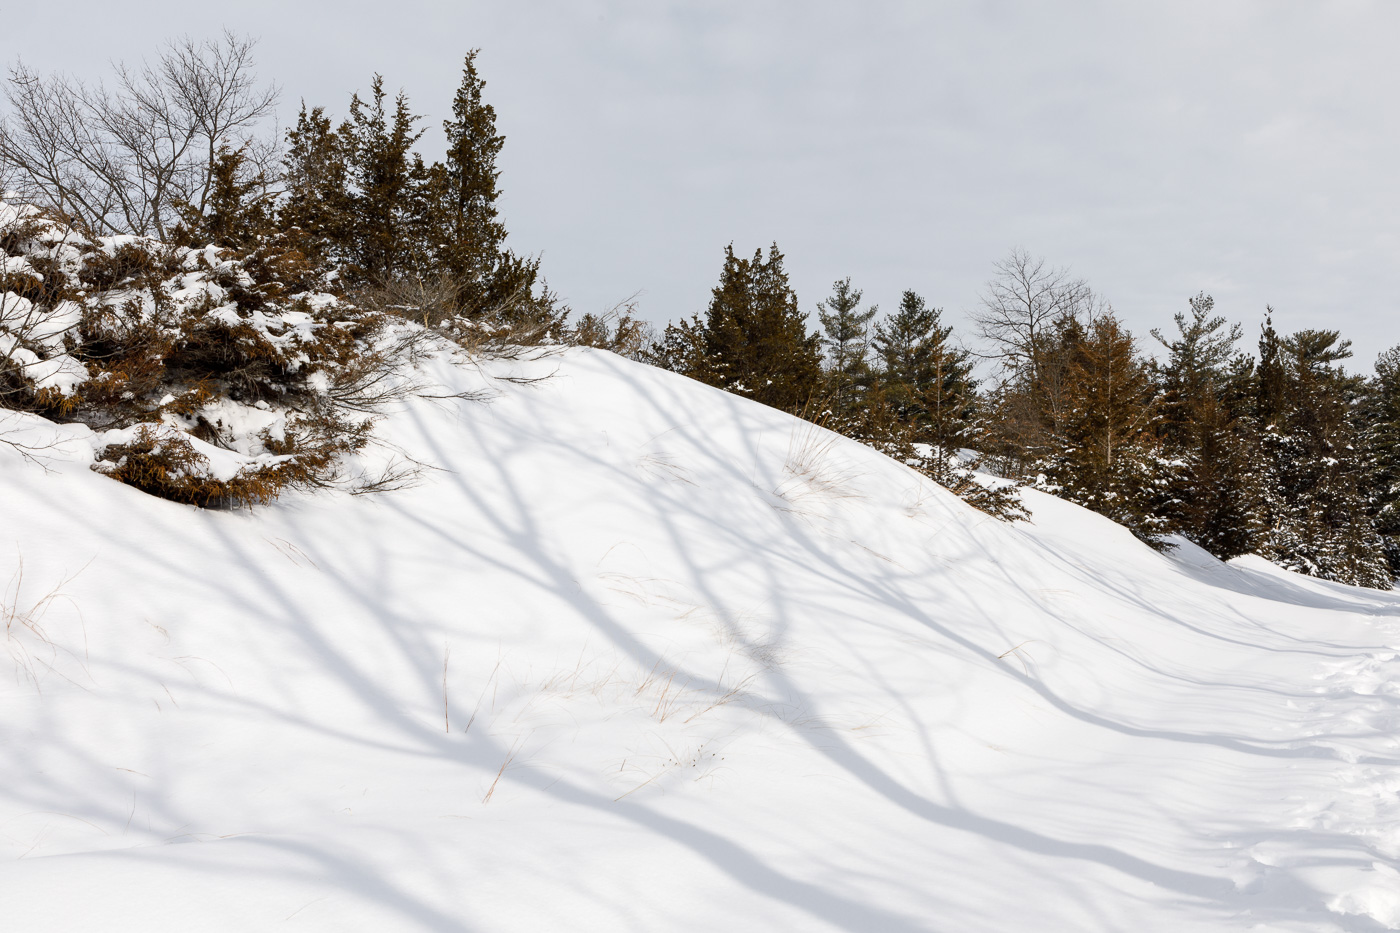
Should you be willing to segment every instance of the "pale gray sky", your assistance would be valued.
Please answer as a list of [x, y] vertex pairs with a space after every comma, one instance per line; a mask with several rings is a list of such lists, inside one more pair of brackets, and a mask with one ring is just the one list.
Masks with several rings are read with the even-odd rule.
[[1355, 340], [1359, 368], [1400, 339], [1400, 115], [1395, 102], [1400, 86], [1400, 4], [1375, 2], [812, 2], [399, 2], [68, 2], [61, 4], [0, 4], [0, 57], [92, 77], [105, 71], [108, 58], [138, 59], [170, 36], [212, 36], [224, 25], [260, 36], [260, 73], [284, 86], [284, 121], [303, 97], [343, 116], [349, 95], [378, 70], [437, 126], [458, 83], [463, 53], [474, 46], [507, 142], [502, 159], [505, 216], [515, 250], [542, 253], [549, 282], [579, 311], [600, 310], [638, 290], [645, 315], [659, 322], [703, 310], [729, 241], [745, 254], [776, 239], [807, 312], [844, 275], [887, 310], [905, 287], [924, 293], [961, 331], [994, 262], [1015, 245], [1071, 268], [1107, 297], [1143, 342], [1199, 289], [1215, 294], [1218, 309], [1244, 324], [1251, 347], [1267, 302], [1281, 328], [1336, 327]]

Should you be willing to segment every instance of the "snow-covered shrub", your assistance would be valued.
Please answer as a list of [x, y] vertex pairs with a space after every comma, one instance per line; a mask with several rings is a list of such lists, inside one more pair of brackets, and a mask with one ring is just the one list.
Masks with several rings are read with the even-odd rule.
[[385, 394], [395, 325], [383, 314], [362, 309], [335, 293], [286, 238], [269, 237], [250, 255], [214, 248], [177, 247], [139, 236], [88, 238], [30, 208], [0, 204], [0, 405], [88, 425], [107, 441], [94, 468], [161, 497], [202, 505], [266, 503], [287, 486], [319, 485], [333, 478], [340, 455], [355, 451], [367, 440], [367, 416]]

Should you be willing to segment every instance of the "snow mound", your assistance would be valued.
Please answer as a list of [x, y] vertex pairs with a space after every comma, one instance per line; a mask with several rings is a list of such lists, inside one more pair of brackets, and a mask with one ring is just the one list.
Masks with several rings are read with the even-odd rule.
[[[445, 351], [422, 362], [420, 394], [403, 400], [376, 426], [378, 443], [417, 469], [416, 485], [383, 495], [293, 494], [259, 511], [206, 511], [152, 498], [88, 470], [100, 434], [20, 414], [0, 414], [0, 437], [24, 440], [38, 457], [0, 447], [0, 499], [9, 576], [0, 595], [9, 676], [0, 690], [0, 882], [7, 924], [21, 930], [309, 930], [1315, 931], [1400, 929], [1400, 597], [1302, 578], [1250, 559], [1223, 565], [1188, 544], [1159, 555], [1108, 520], [1030, 490], [1031, 524], [995, 522], [908, 468], [834, 434], [734, 396], [597, 351], [574, 351], [464, 367]], [[206, 413], [239, 435], [275, 427], [241, 405]]]

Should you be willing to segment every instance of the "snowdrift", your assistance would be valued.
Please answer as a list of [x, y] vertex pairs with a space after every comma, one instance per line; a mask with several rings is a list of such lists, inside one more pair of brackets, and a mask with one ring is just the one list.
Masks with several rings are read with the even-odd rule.
[[0, 532], [6, 677], [0, 687], [0, 901], [7, 930], [990, 931], [1372, 930], [1400, 928], [1400, 598], [1294, 576], [1252, 559], [1224, 565], [1187, 545], [1159, 555], [1110, 522], [1050, 497], [1026, 492], [1032, 524], [1003, 525], [880, 454], [767, 408], [600, 351], [572, 350], [539, 359], [465, 366], [442, 352], [417, 373], [423, 388], [377, 424], [380, 456], [420, 465], [415, 487], [381, 495], [295, 494], [256, 511], [205, 511], [153, 498], [89, 470], [96, 441], [88, 431], [9, 412], [0, 429], [41, 449], [30, 459], [0, 444]]

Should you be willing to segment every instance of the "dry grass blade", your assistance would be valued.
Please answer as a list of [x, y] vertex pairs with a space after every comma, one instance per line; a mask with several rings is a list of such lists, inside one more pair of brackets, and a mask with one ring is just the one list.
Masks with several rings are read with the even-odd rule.
[[464, 734], [468, 733], [478, 715], [481, 703], [484, 698], [485, 692], [494, 682], [501, 665], [501, 660], [498, 658], [490, 676], [484, 685], [479, 695], [468, 722], [463, 731]]
[[697, 710], [682, 722], [687, 723], [715, 709], [726, 705], [745, 695], [747, 688], [755, 678], [756, 674], [750, 674], [738, 682], [725, 692], [716, 697], [711, 703]]
[[510, 750], [503, 760], [488, 790], [482, 799], [483, 804], [488, 803], [494, 794], [495, 791], [501, 778], [513, 762], [518, 752], [521, 743], [518, 741], [512, 745]]
[[664, 772], [658, 772], [647, 780], [627, 791], [615, 799], [614, 802], [619, 802], [631, 794], [655, 782]]
[[[57, 671], [54, 665], [60, 650], [44, 629], [43, 619], [56, 601], [70, 598], [62, 591], [78, 574], [73, 574], [63, 579], [40, 598], [25, 608], [22, 602], [24, 575], [24, 563], [21, 557], [17, 562], [17, 568], [0, 603], [0, 620], [3, 624], [7, 651], [17, 666], [41, 693], [40, 667], [73, 683], [71, 679]], [[38, 644], [31, 646], [25, 642], [30, 638]]]
[[677, 711], [689, 682], [677, 687], [674, 683], [677, 671], [673, 669], [661, 686], [660, 692], [652, 709], [651, 716], [660, 722], [664, 722]]
[[450, 656], [450, 646], [445, 646], [442, 676], [442, 684], [444, 719], [445, 733], [450, 733], [449, 703], [448, 690], [448, 668]]
[[859, 474], [834, 467], [831, 456], [839, 435], [817, 425], [804, 423], [793, 430], [789, 437], [788, 448], [782, 469], [785, 477], [771, 490], [772, 494], [797, 506], [802, 500], [812, 497], [824, 499], [858, 499], [862, 496], [849, 487]]
[[[1004, 659], [1009, 656], [1015, 658], [1021, 665], [1025, 673], [1029, 676], [1029, 670], [1022, 655], [1022, 651], [1025, 645], [1029, 644], [1032, 640], [1027, 640], [1016, 645], [997, 656], [998, 660]], [[1028, 652], [1025, 653], [1029, 657]]]

